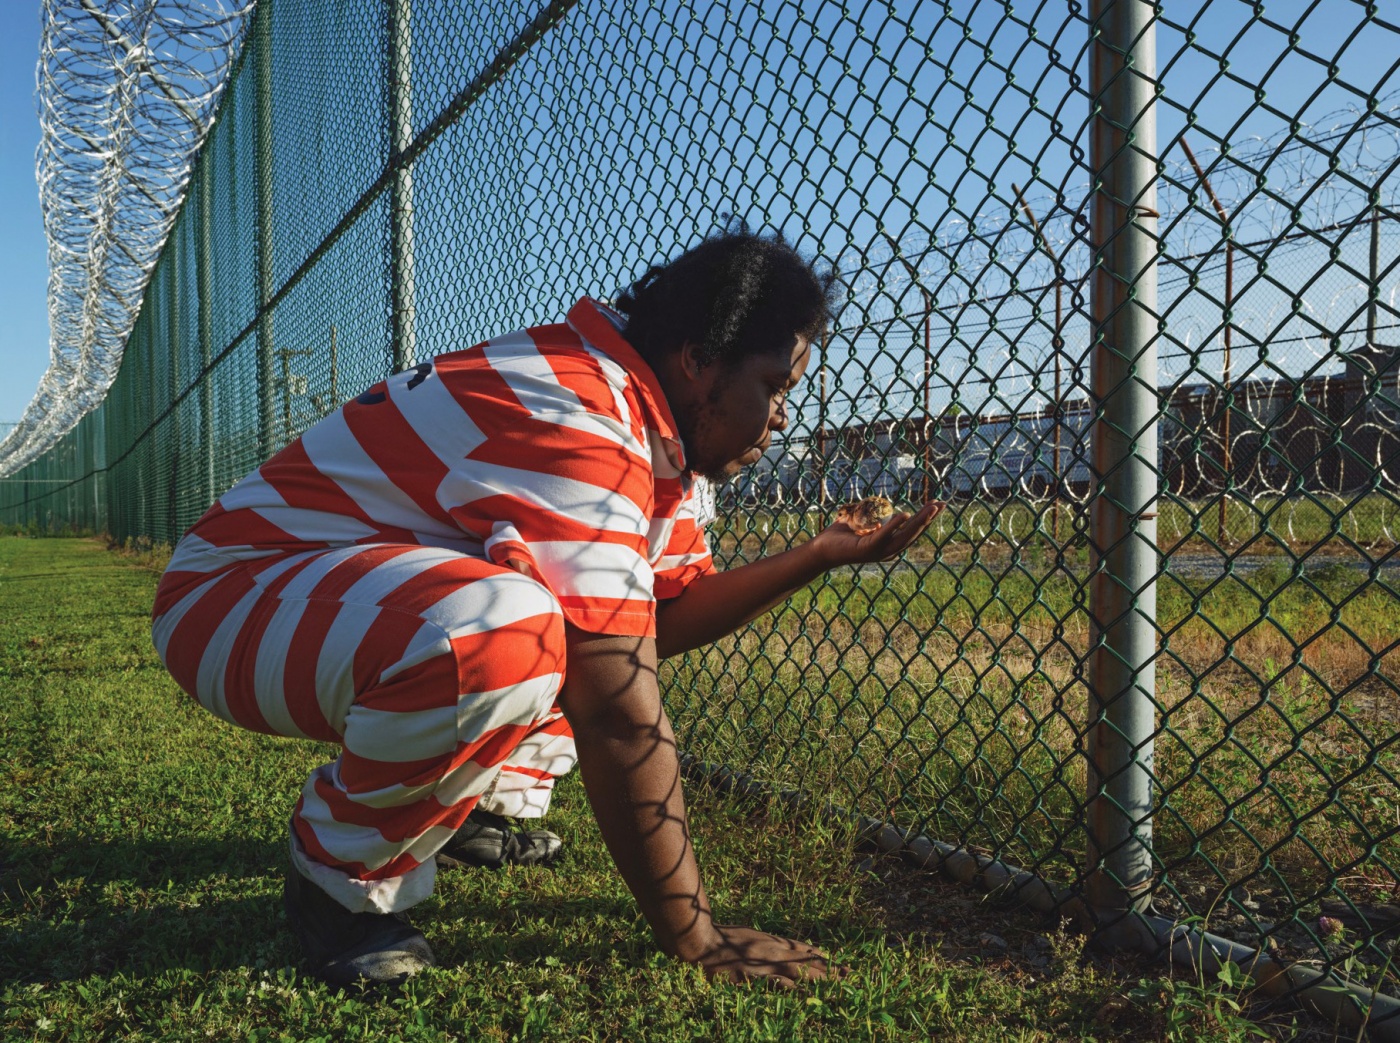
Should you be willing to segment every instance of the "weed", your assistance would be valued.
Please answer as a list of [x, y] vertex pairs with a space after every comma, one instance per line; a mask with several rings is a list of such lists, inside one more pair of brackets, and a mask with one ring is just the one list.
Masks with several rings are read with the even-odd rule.
[[1227, 963], [1216, 974], [1214, 980], [1184, 980], [1172, 978], [1153, 981], [1143, 980], [1128, 992], [1128, 998], [1149, 1014], [1157, 1024], [1156, 1038], [1166, 1043], [1186, 1043], [1208, 1039], [1222, 1043], [1260, 1039], [1275, 1039], [1275, 1033], [1247, 1016], [1243, 996], [1253, 984], [1236, 963]]

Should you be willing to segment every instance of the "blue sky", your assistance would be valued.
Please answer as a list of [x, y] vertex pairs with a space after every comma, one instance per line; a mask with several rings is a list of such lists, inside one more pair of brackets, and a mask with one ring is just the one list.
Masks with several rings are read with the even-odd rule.
[[[754, 156], [790, 157], [753, 183], [726, 180], [723, 170], [706, 173], [714, 199], [685, 219], [700, 221], [722, 210], [770, 216], [801, 238], [803, 247], [838, 256], [867, 245], [881, 251], [880, 227], [893, 228], [910, 248], [959, 228], [956, 219], [986, 208], [1004, 217], [1013, 181], [1027, 187], [1031, 159], [1041, 163], [1044, 181], [1028, 185], [1032, 200], [1046, 196], [1067, 166], [1064, 142], [1048, 134], [1044, 112], [1026, 111], [1021, 93], [1002, 93], [1002, 67], [1015, 65], [1023, 88], [1046, 74], [1041, 43], [1027, 49], [1027, 26], [1003, 17], [999, 3], [966, 6], [975, 41], [988, 41], [998, 60], [986, 62], [983, 49], [964, 44], [958, 21], [941, 21], [929, 50], [978, 96], [974, 108], [902, 39], [897, 21], [858, 41], [851, 20], [822, 3], [820, 25], [791, 24], [796, 8], [774, 4], [780, 15], [772, 25], [732, 24], [721, 5], [683, 23], [696, 31], [658, 62], [686, 53], [713, 78], [723, 69], [719, 41], [744, 41], [753, 54], [773, 58], [772, 66], [737, 51], [729, 56], [748, 72], [699, 83], [701, 107], [715, 119], [686, 129], [698, 154], [717, 154], [738, 169], [758, 170]], [[1168, 143], [1189, 106], [1200, 119], [1192, 136], [1204, 157], [1216, 135], [1240, 148], [1251, 134], [1274, 135], [1285, 125], [1278, 113], [1320, 116], [1356, 96], [1335, 85], [1313, 95], [1326, 61], [1336, 58], [1342, 80], [1383, 95], [1399, 88], [1394, 32], [1372, 25], [1353, 37], [1362, 9], [1352, 0], [1279, 0], [1268, 5], [1273, 24], [1244, 29], [1251, 8], [1237, 0], [1179, 0], [1158, 33], [1159, 65], [1170, 92], [1159, 112], [1161, 142]], [[33, 100], [39, 17], [37, 0], [11, 0], [0, 6], [0, 189], [3, 215], [0, 286], [7, 321], [0, 329], [0, 421], [16, 420], [30, 399], [48, 362], [45, 249], [33, 170], [39, 131]], [[520, 208], [522, 223], [553, 232], [510, 278], [527, 297], [569, 299], [580, 289], [606, 293], [616, 287], [617, 252], [593, 259], [596, 271], [557, 244], [571, 233], [537, 203]], [[438, 302], [445, 325], [457, 328], [449, 291], [431, 280], [458, 271], [456, 264], [431, 265], [434, 249], [451, 251], [471, 222], [457, 205], [420, 217], [420, 291]], [[580, 141], [609, 142], [588, 121], [623, 118], [598, 97], [592, 105], [555, 104], [559, 117], [540, 124], [554, 136], [525, 136], [510, 144], [528, 154], [568, 154]], [[491, 122], [469, 113], [459, 130], [422, 162], [420, 193], [429, 200], [438, 168], [450, 175]], [[736, 106], [779, 85], [807, 100], [753, 137], [744, 137]], [[874, 95], [855, 89], [853, 78], [875, 57], [879, 45], [893, 69], [906, 71], [919, 103], [933, 106], [934, 123], [924, 124], [919, 105], [905, 106], [903, 82], [878, 84]], [[876, 101], [903, 144], [882, 151], [883, 177], [874, 158], [857, 153], [843, 120], [860, 127], [875, 121]], [[668, 170], [685, 158], [684, 141], [660, 141], [645, 185], [634, 181], [628, 189], [644, 198], [664, 198]], [[629, 245], [626, 261], [673, 249], [674, 226], [648, 213]], [[571, 183], [477, 185], [481, 193], [516, 192], [541, 201], [573, 190]], [[531, 116], [544, 101], [517, 96], [518, 82], [481, 109]], [[1241, 82], [1265, 82], [1274, 113], [1259, 111], [1237, 123], [1249, 100]], [[1205, 51], [1228, 51], [1231, 78], [1199, 49], [1176, 58], [1188, 31], [1199, 33]], [[420, 40], [439, 40], [431, 18], [461, 9], [427, 2], [422, 12]], [[1015, 151], [983, 129], [987, 112], [1020, 141]], [[1031, 15], [1049, 31], [1065, 17], [1056, 4], [1036, 6]], [[960, 350], [946, 351], [953, 378], [962, 382], [974, 361]], [[892, 0], [892, 9], [932, 21], [935, 5]], [[852, 388], [885, 384], [886, 373], [852, 371]], [[430, 118], [442, 101], [425, 88], [417, 99], [420, 118]], [[1296, 29], [1314, 58], [1288, 52], [1286, 29]], [[902, 271], [885, 260], [883, 289], [897, 289]], [[1063, 67], [1039, 91], [1048, 99], [1062, 89]], [[647, 118], [667, 126], [667, 98]], [[1070, 64], [1081, 43], [1073, 37], [1062, 43]], [[551, 272], [570, 286], [534, 285]], [[579, 204], [570, 213], [597, 216], [598, 207]], [[968, 271], [985, 272], [985, 260], [969, 257]], [[492, 323], [522, 318], [514, 305]], [[666, 36], [662, 26], [646, 25], [638, 34]], [[945, 285], [954, 297], [967, 287], [956, 278]], [[1064, 133], [1072, 136], [1082, 115], [1071, 115]], [[942, 146], [949, 131], [956, 133], [957, 150]], [[325, 186], [311, 179], [305, 187], [318, 196]], [[425, 52], [417, 60], [430, 67], [436, 55]], [[334, 71], [342, 64], [331, 60], [315, 67]], [[918, 306], [912, 294], [902, 293], [905, 306]], [[569, 88], [588, 95], [594, 83]]]
[[0, 7], [0, 245], [0, 336], [0, 422], [17, 420], [29, 402], [48, 363], [49, 339], [46, 300], [47, 265], [46, 248], [34, 171], [35, 152], [40, 135], [34, 95], [40, 21], [38, 2], [10, 0]]

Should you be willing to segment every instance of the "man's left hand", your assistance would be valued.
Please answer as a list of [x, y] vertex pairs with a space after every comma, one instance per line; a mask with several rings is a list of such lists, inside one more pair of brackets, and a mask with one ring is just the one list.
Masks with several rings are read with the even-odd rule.
[[860, 564], [891, 560], [898, 556], [924, 532], [933, 519], [946, 505], [942, 502], [930, 502], [913, 514], [897, 512], [875, 531], [859, 535], [843, 522], [834, 523], [815, 535], [811, 541], [829, 567], [851, 564]]

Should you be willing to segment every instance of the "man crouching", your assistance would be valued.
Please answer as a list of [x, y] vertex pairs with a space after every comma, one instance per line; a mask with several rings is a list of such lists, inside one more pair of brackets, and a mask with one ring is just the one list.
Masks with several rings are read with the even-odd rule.
[[824, 955], [804, 943], [714, 922], [689, 839], [675, 740], [657, 689], [657, 661], [728, 635], [834, 566], [893, 558], [924, 530], [935, 507], [893, 517], [871, 532], [835, 523], [804, 544], [733, 570], [715, 571], [695, 508], [694, 479], [722, 480], [758, 460], [788, 420], [785, 403], [831, 315], [833, 284], [779, 238], [739, 231], [715, 235], [634, 283], [613, 309], [584, 297], [561, 322], [507, 334], [393, 375], [322, 420], [228, 491], [183, 537], [159, 586], [153, 639], [172, 676], [207, 710], [246, 729], [338, 743], [342, 754], [307, 779], [291, 817], [286, 912], [314, 973], [331, 984], [396, 981], [434, 964], [431, 948], [403, 913], [430, 894], [437, 868], [552, 862], [562, 847], [554, 834], [510, 822], [544, 815], [554, 781], [577, 763], [608, 850], [665, 952], [732, 980], [824, 977], [832, 971]]

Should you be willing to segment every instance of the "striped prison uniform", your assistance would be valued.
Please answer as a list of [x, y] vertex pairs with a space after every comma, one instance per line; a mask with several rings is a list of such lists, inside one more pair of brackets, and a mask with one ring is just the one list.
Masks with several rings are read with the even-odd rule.
[[227, 492], [181, 539], [157, 591], [152, 635], [163, 661], [182, 688], [218, 717], [254, 731], [337, 742], [342, 754], [309, 777], [291, 818], [293, 864], [353, 912], [403, 910], [431, 893], [436, 854], [477, 804], [499, 814], [528, 817], [545, 813], [554, 781], [576, 762], [573, 738], [555, 700], [566, 670], [563, 622], [599, 634], [655, 636], [655, 599], [672, 597], [713, 568], [674, 421], [654, 374], [618, 332], [619, 318], [603, 306], [584, 298], [561, 324], [527, 329], [434, 359], [377, 385], [318, 423]]

